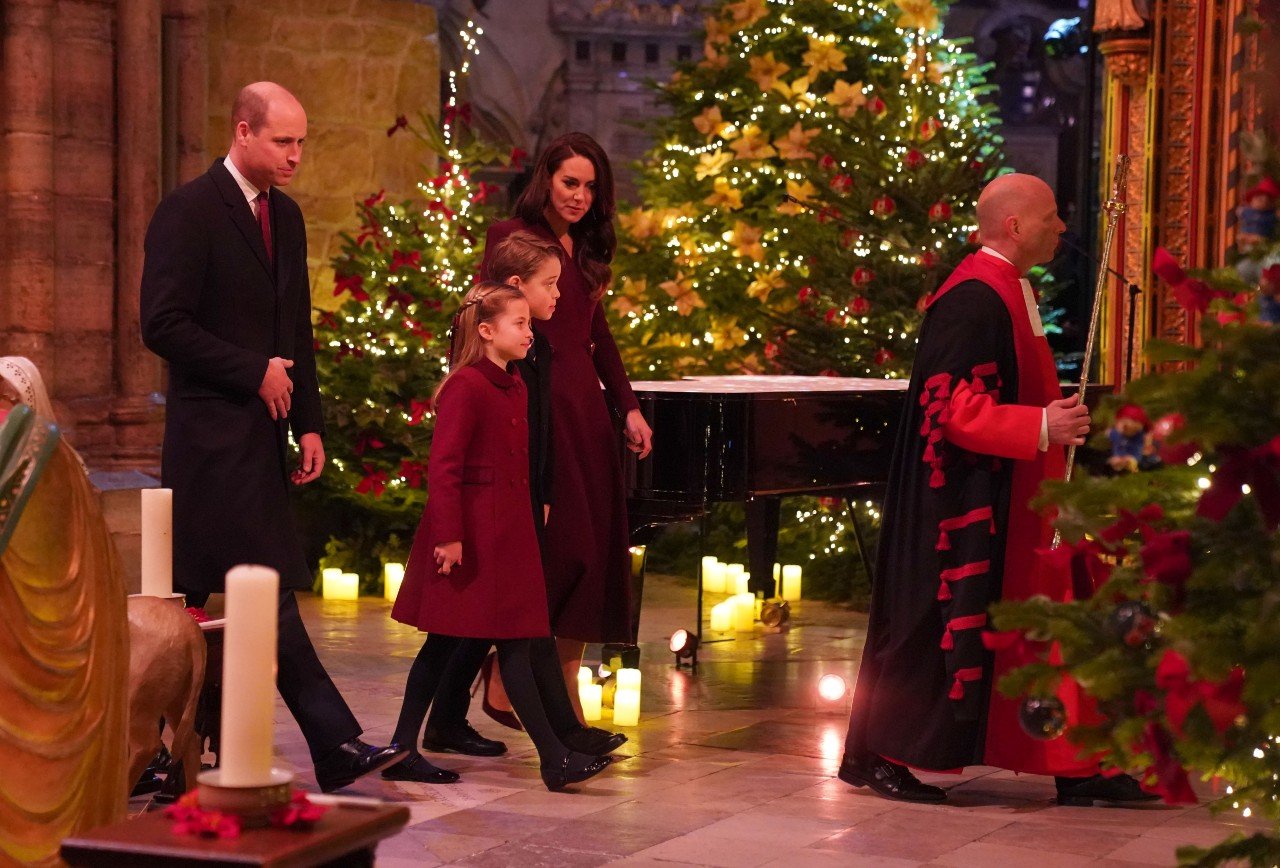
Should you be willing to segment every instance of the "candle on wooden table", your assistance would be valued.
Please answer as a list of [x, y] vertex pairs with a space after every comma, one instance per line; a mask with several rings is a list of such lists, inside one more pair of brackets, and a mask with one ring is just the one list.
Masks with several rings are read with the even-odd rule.
[[223, 652], [221, 740], [219, 757], [222, 785], [232, 787], [264, 786], [272, 783], [273, 727], [279, 598], [279, 579], [276, 570], [257, 565], [241, 565], [231, 569], [226, 577], [224, 641]]
[[710, 621], [710, 630], [718, 632], [723, 632], [731, 629], [732, 623], [733, 605], [731, 601], [724, 601], [713, 606], [711, 610]]
[[172, 490], [165, 488], [141, 489], [141, 593], [148, 596], [167, 597], [173, 595], [172, 554]]
[[779, 594], [785, 600], [793, 602], [801, 599], [802, 587], [802, 570], [800, 565], [786, 565], [781, 569], [782, 580]]
[[390, 562], [384, 564], [384, 598], [389, 601], [394, 602], [397, 596], [403, 580], [405, 567], [402, 563]]
[[600, 720], [602, 715], [603, 687], [598, 684], [580, 685], [580, 698], [585, 720], [591, 721]]

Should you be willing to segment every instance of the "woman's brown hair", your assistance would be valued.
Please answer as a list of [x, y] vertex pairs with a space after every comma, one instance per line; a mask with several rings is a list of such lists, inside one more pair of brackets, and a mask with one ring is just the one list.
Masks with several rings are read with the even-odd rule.
[[581, 219], [569, 227], [569, 233], [574, 242], [574, 258], [591, 284], [593, 301], [604, 296], [612, 275], [611, 263], [616, 250], [617, 242], [614, 224], [615, 198], [613, 178], [609, 160], [602, 147], [589, 135], [579, 132], [571, 132], [554, 139], [541, 153], [528, 184], [516, 203], [513, 214], [530, 226], [545, 222], [544, 212], [550, 199], [551, 179], [564, 161], [573, 156], [580, 156], [591, 162], [595, 171], [595, 192], [591, 207]]
[[449, 374], [443, 379], [433, 395], [434, 402], [449, 381], [457, 372], [484, 357], [484, 342], [478, 331], [478, 326], [482, 323], [491, 321], [503, 313], [511, 302], [524, 299], [523, 293], [515, 287], [494, 281], [481, 281], [471, 288], [455, 313], [451, 328], [449, 360]]

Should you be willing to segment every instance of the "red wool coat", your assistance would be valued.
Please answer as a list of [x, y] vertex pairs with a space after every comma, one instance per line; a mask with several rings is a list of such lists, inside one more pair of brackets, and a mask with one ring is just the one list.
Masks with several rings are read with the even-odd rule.
[[[529, 505], [529, 441], [526, 388], [520, 378], [484, 359], [457, 372], [439, 396], [428, 473], [428, 501], [411, 550], [402, 587], [392, 611], [392, 618], [423, 630], [452, 636], [497, 639], [550, 636], [546, 593], [536, 533]], [[446, 576], [439, 573], [434, 553], [436, 545], [462, 540], [462, 561]]]

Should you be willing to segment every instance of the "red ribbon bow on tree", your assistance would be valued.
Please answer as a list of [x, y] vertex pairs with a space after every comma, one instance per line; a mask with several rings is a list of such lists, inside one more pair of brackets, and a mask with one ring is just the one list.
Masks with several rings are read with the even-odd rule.
[[1241, 499], [1245, 493], [1242, 486], [1248, 485], [1262, 514], [1268, 531], [1274, 531], [1280, 523], [1280, 434], [1267, 443], [1255, 448], [1221, 447], [1222, 464], [1213, 474], [1211, 485], [1201, 496], [1197, 511], [1198, 515], [1220, 522]]

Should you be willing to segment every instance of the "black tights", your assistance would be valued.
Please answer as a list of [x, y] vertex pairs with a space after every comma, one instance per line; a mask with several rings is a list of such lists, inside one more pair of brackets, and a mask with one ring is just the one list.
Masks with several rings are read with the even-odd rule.
[[470, 680], [472, 653], [479, 642], [486, 651], [490, 644], [496, 644], [503, 683], [517, 716], [535, 744], [542, 764], [548, 766], [558, 765], [568, 753], [558, 735], [572, 730], [579, 725], [568, 696], [554, 641], [549, 637], [531, 639], [479, 640], [429, 634], [409, 671], [405, 693], [393, 740], [397, 744], [415, 751], [426, 714], [442, 681]]

